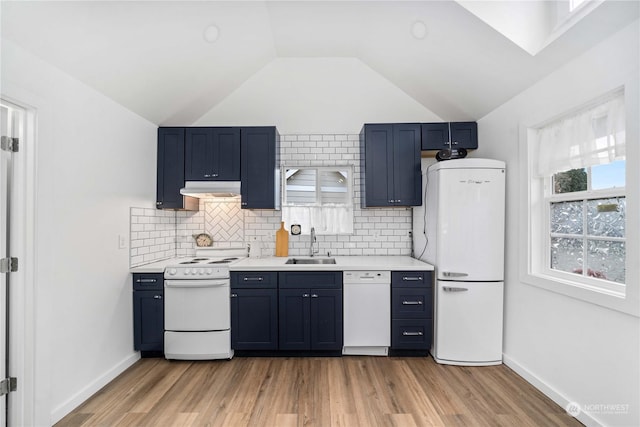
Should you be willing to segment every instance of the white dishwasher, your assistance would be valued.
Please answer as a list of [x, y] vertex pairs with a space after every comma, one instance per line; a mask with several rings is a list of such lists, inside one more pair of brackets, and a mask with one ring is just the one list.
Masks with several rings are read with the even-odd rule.
[[343, 271], [344, 305], [344, 342], [342, 354], [347, 355], [363, 355], [386, 356], [390, 345], [390, 280], [391, 276], [390, 271]]

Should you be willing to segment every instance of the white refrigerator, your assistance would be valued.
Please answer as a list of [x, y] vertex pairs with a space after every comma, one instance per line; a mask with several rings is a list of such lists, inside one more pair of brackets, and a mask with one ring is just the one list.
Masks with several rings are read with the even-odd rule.
[[502, 363], [505, 198], [505, 163], [497, 160], [467, 158], [444, 161], [433, 164], [423, 173], [423, 205], [413, 209], [414, 256], [435, 266], [436, 278], [434, 289], [434, 327], [431, 353], [437, 363], [472, 366], [493, 365]]

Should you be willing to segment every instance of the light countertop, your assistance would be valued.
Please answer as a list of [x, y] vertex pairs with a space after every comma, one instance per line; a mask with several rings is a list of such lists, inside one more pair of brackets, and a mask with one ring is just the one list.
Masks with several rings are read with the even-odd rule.
[[335, 256], [336, 264], [285, 264], [289, 258], [310, 258], [302, 256], [292, 256], [290, 257], [276, 257], [248, 258], [234, 264], [230, 268], [231, 271], [321, 271], [372, 270], [409, 270], [430, 271], [435, 270], [433, 266], [408, 256]]
[[[378, 270], [401, 271], [405, 270], [426, 271], [434, 271], [434, 266], [407, 256], [335, 256], [336, 264], [285, 264], [289, 258], [310, 258], [305, 256], [292, 256], [288, 257], [273, 257], [247, 258], [230, 265], [230, 271], [335, 271], [358, 270]], [[173, 258], [131, 268], [130, 273], [162, 273], [167, 265], [175, 264], [177, 260]], [[317, 259], [326, 257], [313, 257]], [[180, 260], [193, 258], [189, 257]]]

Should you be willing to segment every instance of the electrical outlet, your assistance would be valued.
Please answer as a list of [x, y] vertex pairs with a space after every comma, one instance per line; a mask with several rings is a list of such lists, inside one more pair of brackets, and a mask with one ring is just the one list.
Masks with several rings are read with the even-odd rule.
[[127, 246], [126, 240], [126, 236], [123, 234], [119, 234], [118, 237], [118, 248], [121, 249], [125, 249]]

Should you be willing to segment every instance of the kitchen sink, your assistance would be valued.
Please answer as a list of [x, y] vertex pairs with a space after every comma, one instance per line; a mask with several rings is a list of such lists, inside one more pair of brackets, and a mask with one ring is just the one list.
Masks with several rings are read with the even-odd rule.
[[335, 258], [289, 258], [285, 264], [336, 264]]

